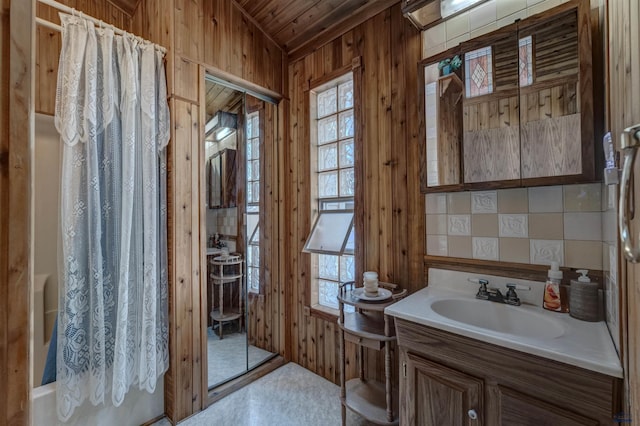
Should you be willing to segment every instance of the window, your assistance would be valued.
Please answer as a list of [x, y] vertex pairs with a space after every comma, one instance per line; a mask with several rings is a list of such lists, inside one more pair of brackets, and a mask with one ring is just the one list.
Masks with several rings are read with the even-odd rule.
[[310, 92], [312, 188], [313, 197], [311, 209], [316, 217], [315, 222], [305, 245], [304, 251], [312, 254], [312, 293], [311, 303], [314, 308], [338, 309], [337, 296], [340, 283], [354, 280], [355, 273], [353, 212], [355, 188], [355, 157], [354, 144], [355, 130], [354, 93], [352, 72], [314, 89]]
[[247, 289], [251, 292], [258, 293], [260, 288], [259, 271], [260, 263], [259, 254], [260, 250], [259, 245], [259, 209], [260, 187], [260, 120], [259, 111], [247, 114], [246, 135], [246, 192], [247, 196], [246, 221], [247, 251], [246, 267], [247, 271]]

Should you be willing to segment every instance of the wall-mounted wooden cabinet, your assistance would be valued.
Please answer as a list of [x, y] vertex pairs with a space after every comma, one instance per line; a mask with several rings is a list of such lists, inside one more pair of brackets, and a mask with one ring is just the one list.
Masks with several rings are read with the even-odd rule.
[[236, 150], [227, 148], [212, 155], [209, 161], [208, 168], [208, 208], [228, 208], [236, 206]]
[[[455, 48], [424, 61], [425, 134], [422, 163], [424, 169], [421, 174], [423, 192], [575, 183], [595, 181], [593, 85], [592, 72], [591, 29], [588, 0], [575, 0], [464, 43]], [[462, 66], [451, 74], [443, 75], [442, 62], [456, 56], [460, 58]], [[452, 87], [453, 80], [461, 82]]]

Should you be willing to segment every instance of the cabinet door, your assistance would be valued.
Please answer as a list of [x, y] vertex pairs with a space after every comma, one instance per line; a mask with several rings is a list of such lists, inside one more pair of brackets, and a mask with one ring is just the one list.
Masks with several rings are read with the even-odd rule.
[[593, 140], [594, 136], [593, 111], [592, 56], [589, 18], [582, 5], [578, 8], [559, 13], [551, 17], [539, 16], [521, 22], [519, 26], [520, 99], [521, 141], [521, 157], [522, 179], [548, 178], [545, 182], [557, 182], [553, 177], [574, 176], [575, 180], [592, 178], [593, 168]]
[[403, 405], [401, 411], [401, 425], [436, 426], [475, 426], [483, 424], [483, 381], [477, 378], [427, 360], [411, 353], [407, 353], [404, 359], [407, 371], [403, 391]]
[[[558, 406], [523, 394], [502, 386], [496, 386], [489, 389], [490, 398], [487, 404], [488, 420], [495, 424], [514, 426], [598, 426], [600, 422], [572, 412]], [[562, 405], [562, 400], [556, 402]]]

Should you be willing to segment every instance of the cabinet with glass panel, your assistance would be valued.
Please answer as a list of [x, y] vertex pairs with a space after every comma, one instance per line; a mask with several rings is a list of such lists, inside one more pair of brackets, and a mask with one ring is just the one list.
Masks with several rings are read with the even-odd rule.
[[593, 89], [591, 40], [588, 1], [574, 0], [550, 10], [501, 28], [491, 33], [474, 39], [424, 61], [425, 142], [422, 146], [422, 191], [428, 192], [573, 183], [595, 180]]

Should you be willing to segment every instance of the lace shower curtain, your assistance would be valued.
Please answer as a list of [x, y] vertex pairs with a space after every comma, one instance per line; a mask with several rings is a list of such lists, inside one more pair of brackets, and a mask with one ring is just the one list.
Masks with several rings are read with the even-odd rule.
[[118, 36], [109, 28], [98, 28], [81, 17], [62, 14], [62, 43], [56, 100], [55, 123], [63, 142], [61, 210], [61, 234], [62, 244], [57, 359], [57, 409], [59, 420], [67, 421], [87, 398], [95, 405], [104, 403], [109, 394], [114, 405], [119, 407], [131, 385], [152, 393], [155, 389], [157, 380], [168, 368], [167, 241], [166, 194], [166, 148], [169, 138], [169, 115], [163, 54], [152, 45], [132, 36]]

